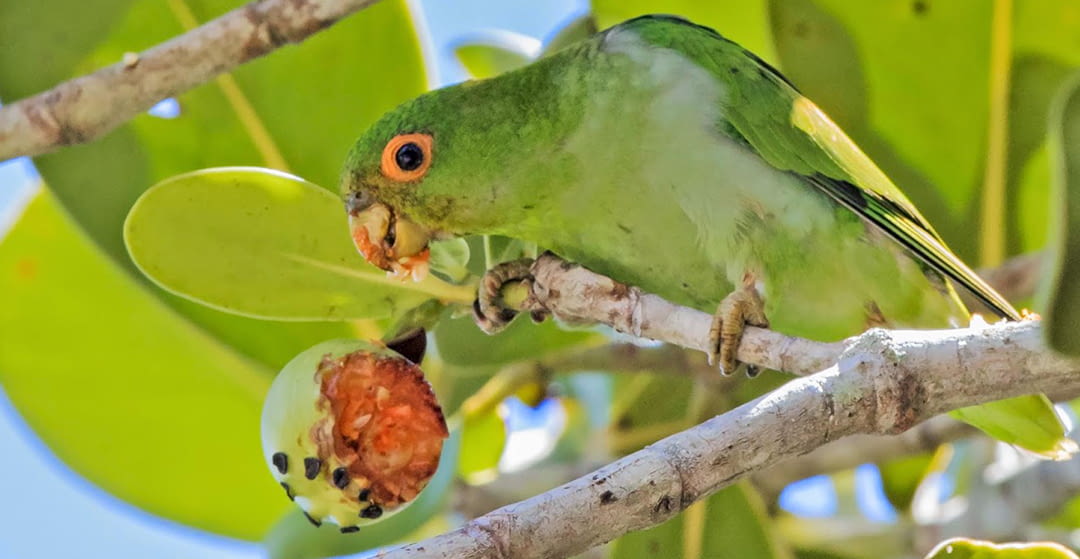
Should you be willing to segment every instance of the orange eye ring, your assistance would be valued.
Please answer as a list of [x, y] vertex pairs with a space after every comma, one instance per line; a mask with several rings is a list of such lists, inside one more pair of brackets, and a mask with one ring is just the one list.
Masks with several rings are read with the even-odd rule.
[[381, 174], [394, 181], [406, 183], [415, 182], [423, 178], [431, 165], [433, 152], [433, 139], [431, 135], [424, 133], [408, 133], [396, 136], [389, 141], [382, 152], [381, 161]]

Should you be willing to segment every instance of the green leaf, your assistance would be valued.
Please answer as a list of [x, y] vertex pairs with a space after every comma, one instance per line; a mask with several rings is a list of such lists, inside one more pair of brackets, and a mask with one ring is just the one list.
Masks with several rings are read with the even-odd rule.
[[[405, 1], [387, 1], [376, 4], [295, 46], [284, 48], [235, 70], [235, 90], [215, 81], [179, 95], [180, 116], [171, 120], [142, 114], [98, 142], [65, 149], [35, 160], [45, 179], [83, 227], [119, 262], [125, 259], [119, 228], [131, 204], [148, 186], [176, 174], [202, 168], [225, 165], [268, 165], [275, 151], [291, 171], [320, 184], [335, 185], [347, 150], [355, 138], [382, 113], [426, 89], [422, 57]], [[0, 55], [0, 97], [8, 101], [45, 90], [59, 81], [121, 60], [125, 52], [154, 45], [236, 7], [232, 0], [151, 2], [111, 1], [100, 3], [80, 18], [84, 3], [71, 0], [46, 0], [39, 2], [4, 3], [0, 8], [0, 29], [6, 47]]]
[[565, 328], [552, 319], [535, 325], [526, 317], [518, 317], [505, 331], [493, 336], [487, 335], [473, 324], [471, 316], [440, 321], [434, 332], [434, 337], [440, 356], [449, 364], [470, 366], [499, 365], [543, 355], [548, 352], [586, 344], [601, 343], [603, 336], [591, 330], [574, 330]]
[[588, 38], [598, 31], [597, 24], [593, 14], [587, 13], [571, 21], [547, 40], [543, 47], [541, 57], [553, 53], [569, 45]]
[[[439, 466], [431, 480], [415, 501], [402, 511], [382, 521], [365, 526], [358, 533], [342, 534], [337, 526], [327, 523], [319, 528], [314, 528], [296, 507], [269, 531], [263, 543], [271, 559], [318, 559], [326, 557], [354, 554], [388, 545], [404, 540], [417, 540], [424, 536], [413, 536], [422, 526], [438, 514], [446, 510], [456, 473], [454, 465], [461, 459], [463, 450], [463, 430], [460, 424], [454, 425], [451, 420], [450, 435], [444, 444]], [[446, 531], [447, 527], [442, 527], [439, 532]]]
[[346, 216], [336, 196], [301, 179], [270, 170], [253, 168], [219, 168], [194, 172], [168, 179], [145, 193], [134, 206], [125, 227], [125, 239], [134, 262], [148, 276], [165, 289], [218, 309], [254, 317], [296, 320], [332, 320], [396, 316], [430, 299], [468, 303], [474, 298], [473, 288], [450, 285], [431, 275], [421, 282], [400, 281], [365, 262], [349, 240]]
[[962, 538], [955, 538], [941, 542], [927, 555], [927, 559], [1076, 559], [1077, 555], [1062, 545], [1050, 542], [996, 544], [991, 542]]
[[726, 37], [738, 43], [769, 62], [775, 62], [777, 58], [770, 27], [769, 0], [745, 0], [738, 2], [702, 2], [695, 0], [592, 0], [592, 6], [597, 26], [601, 29], [605, 29], [625, 20], [642, 15], [653, 14], [670, 14], [687, 18], [695, 23], [711, 27]]
[[898, 510], [905, 511], [909, 508], [916, 492], [926, 475], [933, 471], [936, 464], [934, 452], [927, 452], [895, 459], [878, 465], [882, 481], [882, 488], [890, 503]]
[[610, 557], [614, 559], [693, 558], [707, 557], [711, 559], [740, 558], [788, 558], [792, 555], [784, 542], [772, 533], [768, 516], [759, 496], [748, 483], [740, 483], [724, 489], [705, 500], [693, 505], [677, 517], [651, 529], [630, 533], [615, 541]]
[[5, 293], [5, 304], [0, 305], [0, 383], [25, 420], [60, 459], [96, 485], [148, 512], [205, 530], [245, 539], [258, 539], [289, 505], [266, 472], [259, 446], [258, 432], [261, 401], [270, 383], [271, 371], [244, 359], [168, 308], [81, 236], [50, 195], [44, 193], [32, 202], [19, 224], [0, 245], [0, 292]]
[[470, 248], [468, 242], [463, 238], [454, 238], [445, 240], [430, 242], [430, 266], [432, 271], [440, 274], [455, 283], [460, 283], [466, 280], [470, 274], [468, 263], [470, 259]]
[[1052, 192], [1047, 141], [1047, 129], [1051, 102], [1071, 72], [1070, 67], [1042, 55], [1024, 55], [1014, 60], [1010, 115], [1009, 180], [1011, 197], [1015, 210], [1012, 226], [1016, 232], [1010, 245], [1013, 252], [1028, 252], [1043, 249], [1048, 241], [1047, 219], [1051, 211]]
[[1050, 235], [1052, 243], [1049, 268], [1040, 289], [1040, 297], [1044, 311], [1043, 330], [1049, 345], [1055, 350], [1072, 355], [1080, 354], [1080, 295], [1080, 200], [1080, 113], [1080, 73], [1078, 73], [1062, 91], [1053, 108], [1049, 141], [1055, 199], [1052, 206], [1058, 210], [1052, 213]]
[[1008, 158], [1010, 206], [1016, 206], [1016, 216], [1009, 225], [1016, 234], [1010, 247], [1014, 252], [1026, 252], [1041, 249], [1047, 241], [1045, 224], [1050, 211], [1051, 191], [1046, 149], [1046, 129], [1051, 101], [1074, 69], [1080, 66], [1080, 44], [1073, 39], [1080, 34], [1080, 23], [1076, 3], [1069, 0], [1032, 0], [1014, 3], [1013, 40], [1014, 53], [1010, 97], [1009, 131], [1010, 141]]
[[[130, 266], [122, 241], [122, 222], [135, 199], [153, 184], [177, 174], [221, 165], [279, 165], [324, 185], [335, 185], [344, 157], [353, 140], [384, 111], [426, 90], [421, 51], [405, 1], [389, 0], [378, 3], [303, 42], [244, 65], [229, 75], [176, 96], [180, 114], [174, 119], [142, 114], [94, 143], [66, 148], [34, 159], [40, 172], [82, 229], [121, 265]], [[150, 47], [238, 6], [233, 0], [172, 0], [165, 2], [45, 0], [38, 2], [0, 2], [0, 32], [6, 48], [0, 49], [0, 99], [8, 101], [43, 91], [64, 80], [119, 61], [126, 52]], [[166, 302], [245, 354], [273, 368], [322, 339], [350, 336], [349, 326], [342, 324], [281, 324], [232, 316], [159, 292]]]
[[611, 447], [618, 454], [628, 454], [671, 434], [691, 426], [687, 417], [687, 404], [690, 400], [695, 386], [689, 378], [677, 378], [665, 375], [640, 374], [636, 375], [614, 375], [614, 392], [611, 405]]
[[506, 425], [497, 406], [480, 414], [465, 414], [461, 457], [458, 464], [458, 473], [468, 483], [476, 484], [488, 481], [497, 476], [497, 467], [505, 446], [507, 435]]
[[802, 90], [840, 124], [883, 170], [897, 183], [960, 254], [973, 255], [977, 239], [969, 233], [979, 206], [978, 194], [983, 174], [987, 129], [991, 3], [981, 0], [893, 3], [852, 0], [795, 0], [773, 4], [774, 30], [783, 70]]
[[534, 38], [504, 30], [489, 31], [461, 43], [454, 47], [454, 53], [457, 59], [474, 78], [484, 79], [525, 66], [539, 55], [541, 46], [540, 41]]

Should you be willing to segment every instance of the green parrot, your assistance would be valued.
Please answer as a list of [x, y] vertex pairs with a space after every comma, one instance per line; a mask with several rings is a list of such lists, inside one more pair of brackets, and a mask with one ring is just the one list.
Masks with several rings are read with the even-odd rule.
[[[819, 109], [769, 64], [711, 29], [671, 16], [646, 16], [627, 21], [515, 71], [430, 92], [389, 112], [358, 139], [348, 156], [341, 183], [355, 244], [370, 262], [401, 277], [425, 273], [428, 241], [475, 234], [501, 235], [532, 242], [596, 272], [694, 308], [711, 311], [722, 301], [713, 330], [722, 367], [730, 372], [743, 324], [767, 326], [789, 335], [830, 342], [855, 335], [872, 326], [933, 329], [967, 324], [970, 315], [952, 287], [958, 284], [1003, 319], [1018, 320], [1021, 315], [947, 249], [942, 239], [884, 173]], [[954, 414], [997, 438], [1050, 458], [1065, 458], [1074, 448], [1046, 396], [1031, 395], [959, 410]]]

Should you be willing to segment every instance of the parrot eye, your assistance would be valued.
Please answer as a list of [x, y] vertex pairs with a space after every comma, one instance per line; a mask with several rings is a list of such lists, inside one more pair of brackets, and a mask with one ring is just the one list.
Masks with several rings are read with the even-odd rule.
[[384, 176], [395, 181], [407, 183], [416, 182], [422, 179], [432, 163], [432, 153], [433, 139], [429, 134], [419, 133], [410, 133], [397, 135], [389, 141], [383, 151], [381, 162], [381, 171]]
[[417, 144], [410, 142], [400, 147], [395, 154], [395, 160], [398, 167], [405, 172], [412, 171], [420, 167], [423, 162], [424, 157], [421, 149]]

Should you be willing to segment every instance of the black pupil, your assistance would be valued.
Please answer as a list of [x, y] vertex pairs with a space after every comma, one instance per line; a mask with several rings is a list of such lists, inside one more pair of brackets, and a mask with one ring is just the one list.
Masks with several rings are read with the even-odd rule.
[[399, 168], [404, 171], [412, 171], [418, 168], [422, 165], [424, 156], [421, 148], [415, 143], [410, 142], [403, 145], [398, 149], [395, 155], [396, 162]]

